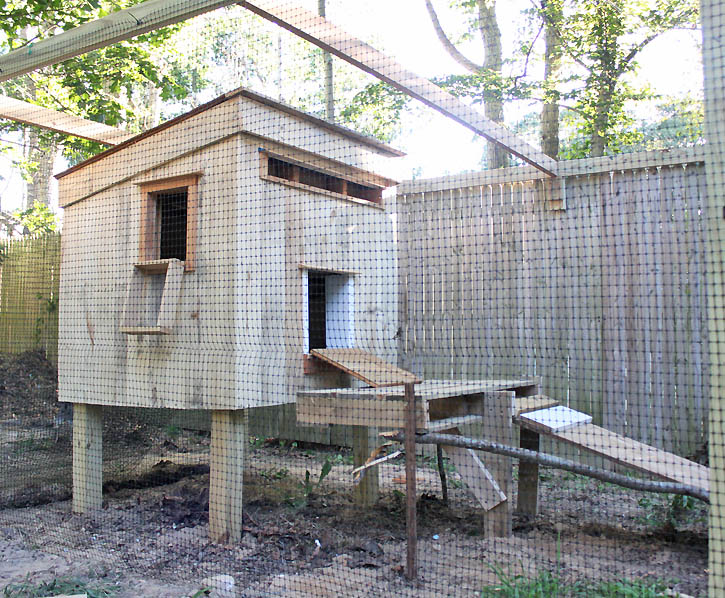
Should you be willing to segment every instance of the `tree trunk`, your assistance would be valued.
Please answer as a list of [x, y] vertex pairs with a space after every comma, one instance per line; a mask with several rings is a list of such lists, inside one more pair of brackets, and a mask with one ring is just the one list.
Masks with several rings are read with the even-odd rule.
[[541, 3], [545, 14], [545, 99], [541, 116], [541, 145], [543, 153], [557, 160], [559, 152], [559, 95], [556, 85], [559, 79], [562, 63], [562, 52], [561, 41], [557, 29], [562, 17], [562, 9], [556, 0]]
[[54, 141], [49, 145], [41, 145], [38, 132], [32, 129], [28, 135], [27, 160], [34, 165], [30, 174], [30, 179], [27, 183], [27, 191], [25, 201], [25, 209], [31, 208], [36, 202], [47, 206], [50, 202], [50, 187], [57, 150], [57, 145]]
[[[332, 56], [329, 52], [323, 52], [324, 68], [325, 104], [326, 108], [325, 113], [326, 120], [333, 123], [335, 119], [334, 108], [333, 66]], [[322, 18], [326, 17], [326, 0], [318, 0], [318, 13]]]
[[[484, 44], [485, 56], [483, 66], [485, 71], [494, 72], [501, 75], [503, 63], [501, 35], [496, 16], [496, 0], [478, 0], [479, 18], [479, 29]], [[499, 90], [484, 90], [484, 112], [486, 117], [497, 123], [504, 123], [504, 113], [503, 100]], [[497, 144], [489, 143], [487, 151], [487, 168], [491, 169], [504, 167], [509, 165], [509, 153]]]

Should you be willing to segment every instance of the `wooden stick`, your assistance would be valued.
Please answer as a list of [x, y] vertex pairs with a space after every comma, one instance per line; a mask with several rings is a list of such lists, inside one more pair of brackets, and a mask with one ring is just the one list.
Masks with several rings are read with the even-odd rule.
[[436, 445], [437, 461], [438, 469], [441, 482], [442, 498], [443, 502], [447, 507], [448, 503], [448, 492], [446, 476], [443, 459], [443, 452], [442, 445], [438, 444]]
[[[660, 482], [635, 479], [622, 475], [585, 465], [544, 453], [500, 444], [481, 439], [475, 439], [463, 436], [434, 433], [428, 433], [415, 436], [415, 444], [431, 444], [455, 446], [463, 447], [506, 456], [529, 462], [533, 462], [550, 467], [569, 471], [632, 489], [660, 493], [667, 493], [691, 496], [710, 504], [710, 492], [691, 485], [670, 482]], [[406, 434], [400, 433], [386, 437], [401, 442], [409, 442]]]
[[416, 446], [415, 383], [405, 383], [406, 415], [405, 436], [404, 443], [406, 455], [406, 493], [407, 497], [406, 512], [407, 544], [406, 575], [409, 580], [415, 580], [417, 576], [417, 528], [416, 505]]

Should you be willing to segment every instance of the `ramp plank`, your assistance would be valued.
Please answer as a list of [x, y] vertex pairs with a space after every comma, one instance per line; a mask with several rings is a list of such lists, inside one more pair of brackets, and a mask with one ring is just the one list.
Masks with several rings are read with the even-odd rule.
[[412, 373], [397, 367], [364, 350], [348, 348], [350, 349], [313, 349], [311, 354], [325, 361], [374, 387], [394, 386], [403, 385], [407, 383], [420, 383], [420, 379]]
[[694, 486], [709, 491], [709, 468], [670, 453], [609, 431], [593, 424], [585, 424], [568, 430], [552, 433], [553, 437], [583, 448], [620, 464], [642, 472], [652, 474], [662, 479]]

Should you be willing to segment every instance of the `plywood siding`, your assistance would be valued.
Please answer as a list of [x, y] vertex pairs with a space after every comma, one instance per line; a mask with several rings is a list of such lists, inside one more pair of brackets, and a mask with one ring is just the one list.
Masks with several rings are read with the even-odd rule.
[[[233, 408], [236, 403], [234, 364], [234, 288], [236, 255], [227, 248], [233, 247], [237, 212], [236, 141], [231, 139], [144, 174], [144, 181], [151, 177], [160, 179], [192, 172], [204, 172], [199, 181], [198, 236], [195, 271], [183, 274], [181, 293], [172, 333], [167, 336], [130, 336], [119, 332], [121, 314], [134, 264], [139, 258], [140, 207], [143, 195], [133, 180], [113, 187], [66, 209], [62, 259], [59, 359], [60, 397], [67, 401], [133, 406], [182, 408]], [[144, 278], [147, 287], [160, 293], [163, 274]]]

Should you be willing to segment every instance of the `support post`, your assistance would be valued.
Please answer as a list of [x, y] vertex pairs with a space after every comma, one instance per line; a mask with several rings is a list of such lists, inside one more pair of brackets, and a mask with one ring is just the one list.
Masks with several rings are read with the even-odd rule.
[[244, 456], [248, 441], [247, 414], [246, 410], [213, 410], [212, 415], [209, 503], [209, 525], [210, 541], [220, 543], [230, 543], [240, 541], [242, 533], [243, 483]]
[[405, 383], [405, 390], [406, 409], [405, 438], [406, 495], [407, 499], [406, 504], [407, 551], [406, 566], [406, 575], [409, 580], [414, 580], [417, 576], [417, 528], [416, 505], [416, 446], [415, 387], [414, 383]]
[[[538, 463], [526, 461], [520, 461], [518, 472], [518, 492], [517, 509], [520, 513], [531, 516], [536, 516], [538, 513], [538, 495], [539, 467]], [[521, 426], [520, 431], [520, 448], [538, 452], [540, 449], [540, 434]]]
[[720, 0], [700, 0], [700, 12], [703, 34], [704, 102], [706, 149], [706, 200], [707, 250], [703, 256], [707, 273], [707, 309], [709, 356], [709, 442], [710, 492], [709, 591], [710, 596], [722, 595], [725, 588], [725, 534], [722, 529], [725, 518], [725, 414], [723, 410], [725, 403], [725, 325], [725, 200], [725, 120], [722, 115], [725, 102], [725, 13]]
[[442, 445], [436, 445], [436, 449], [437, 463], [439, 475], [441, 483], [441, 487], [442, 499], [444, 505], [448, 507], [448, 490], [447, 483], [444, 460], [443, 459], [443, 450]]
[[73, 466], [72, 470], [73, 486], [73, 495], [72, 508], [75, 513], [85, 513], [102, 508], [102, 484], [103, 480], [102, 447], [103, 410], [101, 406], [77, 403], [74, 407], [73, 424]]
[[[353, 454], [354, 466], [358, 467], [365, 464], [368, 459], [379, 443], [379, 439], [377, 428], [365, 426], [353, 426]], [[379, 468], [376, 466], [366, 470], [365, 474], [360, 481], [355, 487], [353, 493], [353, 500], [358, 506], [367, 507], [374, 505], [377, 501], [379, 493]]]
[[[507, 499], [486, 512], [484, 525], [486, 537], [509, 537], [512, 533], [512, 502], [511, 498], [512, 480], [512, 468], [511, 459], [497, 455], [486, 456], [484, 463], [497, 482], [501, 491], [506, 495]], [[513, 446], [513, 438], [514, 392], [505, 391], [482, 393], [484, 422], [482, 433], [484, 438], [509, 446]]]

